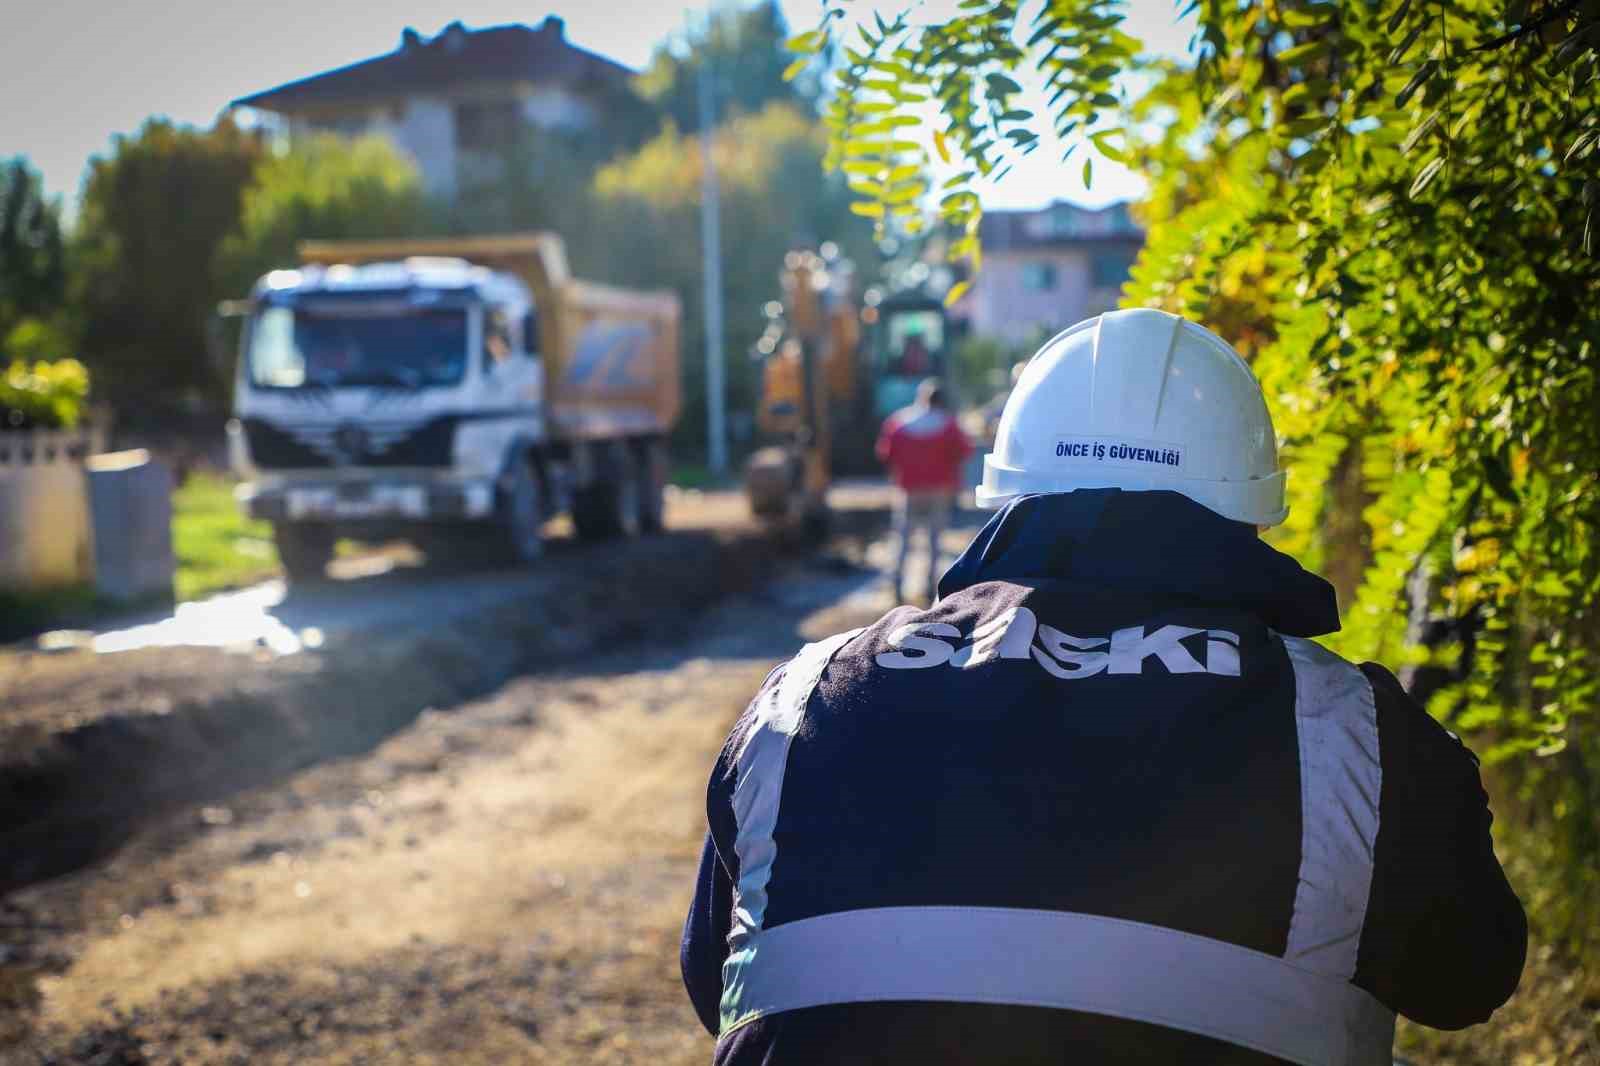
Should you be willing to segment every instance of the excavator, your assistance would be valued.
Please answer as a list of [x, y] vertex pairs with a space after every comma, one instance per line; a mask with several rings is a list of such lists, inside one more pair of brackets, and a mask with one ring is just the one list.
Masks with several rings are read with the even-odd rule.
[[780, 276], [782, 299], [769, 304], [770, 325], [756, 349], [763, 368], [756, 427], [770, 443], [755, 452], [746, 467], [745, 487], [752, 514], [810, 541], [828, 529], [827, 492], [836, 474], [866, 474], [877, 470], [873, 448], [879, 423], [892, 411], [910, 402], [918, 383], [928, 377], [948, 378], [947, 325], [943, 304], [936, 298], [905, 294], [880, 300], [875, 291], [859, 302], [853, 290], [854, 276], [848, 266], [804, 248], [787, 253]]
[[745, 488], [753, 515], [805, 540], [819, 538], [828, 527], [827, 490], [833, 478], [834, 416], [839, 411], [848, 419], [855, 394], [860, 336], [860, 314], [850, 290], [850, 276], [807, 249], [787, 253], [780, 276], [783, 301], [769, 304], [770, 324], [756, 350], [763, 363], [756, 423], [763, 437], [774, 442], [755, 451], [746, 467]]

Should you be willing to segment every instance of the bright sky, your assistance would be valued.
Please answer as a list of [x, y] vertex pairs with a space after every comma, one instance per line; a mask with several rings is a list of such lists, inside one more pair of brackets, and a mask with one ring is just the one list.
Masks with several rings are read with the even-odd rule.
[[[691, 10], [673, 3], [624, 0], [277, 0], [273, 3], [203, 0], [108, 4], [100, 0], [54, 0], [30, 7], [27, 17], [10, 19], [0, 43], [0, 67], [7, 83], [0, 115], [0, 158], [23, 153], [43, 172], [49, 194], [74, 200], [89, 156], [108, 151], [112, 134], [135, 131], [148, 115], [161, 114], [183, 123], [209, 125], [231, 99], [394, 49], [405, 25], [431, 35], [456, 18], [470, 27], [517, 21], [535, 24], [550, 12], [565, 18], [569, 40], [640, 69], [657, 44], [683, 31]], [[1098, 165], [1093, 191], [1084, 190], [1078, 161], [1063, 169], [1048, 146], [1012, 172], [1000, 188], [985, 190], [985, 203], [992, 207], [1037, 206], [1059, 198], [1094, 204], [1139, 194], [1138, 178], [1114, 166]], [[1192, 27], [1177, 25], [1172, 0], [1129, 0], [1130, 30], [1156, 52], [1183, 54]], [[786, 17], [795, 31], [813, 26], [821, 9], [817, 0], [781, 0]], [[877, 0], [850, 5], [863, 13], [901, 9], [911, 0]], [[932, 17], [953, 8], [955, 0], [923, 0], [917, 14]]]

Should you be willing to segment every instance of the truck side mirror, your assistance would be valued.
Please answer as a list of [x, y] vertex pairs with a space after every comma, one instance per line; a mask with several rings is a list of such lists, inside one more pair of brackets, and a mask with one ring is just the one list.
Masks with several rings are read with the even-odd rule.
[[224, 389], [231, 387], [235, 358], [237, 351], [238, 331], [242, 326], [242, 321], [250, 312], [250, 303], [246, 300], [226, 300], [220, 302], [206, 324], [206, 353], [213, 372]]

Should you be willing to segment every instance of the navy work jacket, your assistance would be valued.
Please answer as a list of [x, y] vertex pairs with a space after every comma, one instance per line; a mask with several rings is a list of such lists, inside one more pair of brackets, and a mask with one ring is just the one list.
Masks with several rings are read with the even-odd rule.
[[1472, 753], [1416, 705], [1382, 666], [1347, 664], [1306, 639], [1339, 628], [1332, 587], [1236, 524], [1172, 492], [1086, 491], [1018, 498], [993, 518], [944, 577], [933, 608], [900, 607], [865, 629], [811, 646], [774, 672], [730, 733], [707, 788], [709, 830], [680, 952], [684, 982], [721, 1066], [875, 1063], [1298, 1063], [1360, 1066], [1387, 1060], [1395, 1013], [1441, 1029], [1480, 1023], [1515, 990], [1527, 946], [1525, 916], [1493, 853], [1488, 805]]

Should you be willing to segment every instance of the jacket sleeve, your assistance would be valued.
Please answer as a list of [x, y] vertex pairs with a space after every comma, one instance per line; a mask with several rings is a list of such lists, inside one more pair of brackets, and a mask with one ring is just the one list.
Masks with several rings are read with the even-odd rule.
[[720, 1002], [722, 994], [722, 968], [728, 953], [728, 941], [731, 925], [734, 886], [738, 878], [738, 859], [735, 847], [737, 825], [732, 806], [732, 793], [737, 784], [737, 758], [745, 737], [754, 726], [756, 706], [780, 684], [785, 666], [778, 666], [770, 674], [729, 735], [715, 764], [707, 788], [708, 833], [703, 844], [693, 899], [685, 921], [680, 946], [680, 967], [686, 990], [702, 1025], [715, 1037], [720, 1029]]
[[680, 951], [680, 963], [684, 984], [699, 1019], [708, 1032], [715, 1036], [719, 1029], [722, 966], [727, 953], [727, 940], [731, 919], [731, 880], [719, 857], [712, 836], [708, 833], [703, 846], [694, 898], [684, 925]]
[[947, 437], [953, 465], [960, 466], [974, 452], [974, 445], [960, 425], [958, 420], [952, 416], [947, 430]]
[[1525, 914], [1496, 857], [1491, 836], [1492, 817], [1473, 754], [1411, 699], [1388, 670], [1370, 663], [1362, 667], [1373, 689], [1378, 721], [1382, 784], [1373, 878], [1354, 982], [1397, 1012], [1418, 1023], [1439, 1029], [1458, 1029], [1484, 1021], [1515, 992], [1526, 956], [1527, 930]]
[[893, 460], [895, 430], [898, 424], [898, 420], [892, 416], [882, 423], [875, 445], [875, 454], [879, 461], [887, 466]]

